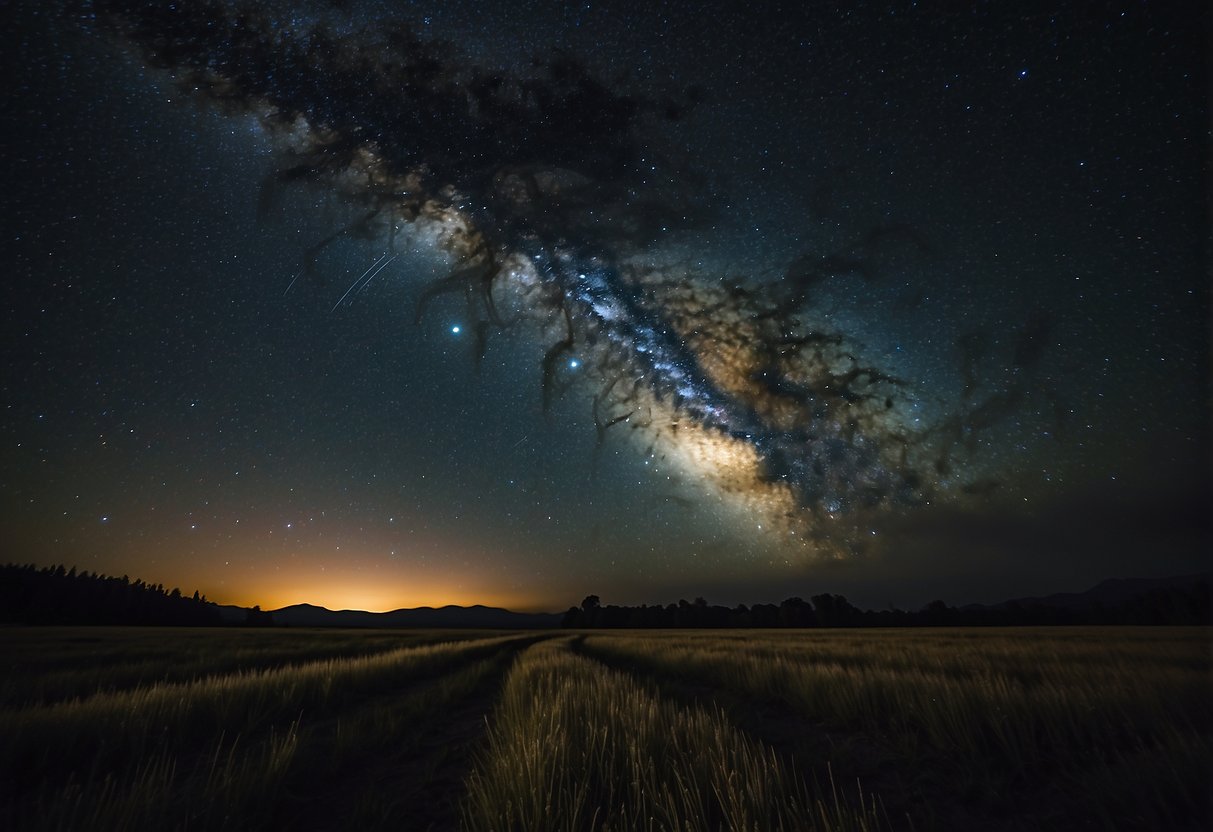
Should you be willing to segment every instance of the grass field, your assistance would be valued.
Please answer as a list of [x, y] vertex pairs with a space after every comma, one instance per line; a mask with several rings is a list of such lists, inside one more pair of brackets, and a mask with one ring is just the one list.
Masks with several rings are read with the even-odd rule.
[[0, 829], [222, 829], [715, 830], [1208, 829], [1213, 748], [1209, 629], [1189, 628], [501, 632], [12, 628], [0, 632]]

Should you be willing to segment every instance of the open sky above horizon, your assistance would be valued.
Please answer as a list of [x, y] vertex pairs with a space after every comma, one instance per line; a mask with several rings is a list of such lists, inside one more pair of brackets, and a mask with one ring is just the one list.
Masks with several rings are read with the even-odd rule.
[[313, 4], [201, 2], [179, 12], [123, 2], [16, 2], [3, 10], [11, 92], [2, 111], [6, 156], [0, 514], [6, 561], [65, 565], [204, 591], [212, 600], [273, 608], [299, 602], [371, 610], [456, 603], [558, 611], [594, 593], [606, 603], [664, 603], [697, 596], [728, 605], [839, 591], [864, 608], [982, 601], [1084, 588], [1106, 577], [1177, 575], [1207, 569], [1210, 540], [1209, 15], [1195, 3], [985, 3], [945, 14], [924, 3], [804, 4], [354, 2]]

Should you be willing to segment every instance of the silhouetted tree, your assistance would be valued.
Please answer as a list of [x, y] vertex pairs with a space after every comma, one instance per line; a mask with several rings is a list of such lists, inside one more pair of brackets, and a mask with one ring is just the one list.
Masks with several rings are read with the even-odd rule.
[[581, 626], [590, 627], [601, 626], [601, 604], [599, 596], [595, 595], [588, 595], [583, 600], [581, 604], [582, 619]]
[[844, 596], [828, 594], [814, 595], [812, 599], [818, 623], [822, 626], [834, 627], [843, 626], [852, 626], [860, 622], [860, 610], [849, 603]]
[[778, 617], [779, 626], [786, 627], [808, 627], [817, 624], [811, 606], [798, 597], [793, 597], [784, 600], [779, 606]]
[[255, 627], [262, 627], [273, 626], [274, 621], [272, 612], [262, 611], [259, 605], [255, 605], [251, 609], [247, 610], [245, 620], [246, 626]]

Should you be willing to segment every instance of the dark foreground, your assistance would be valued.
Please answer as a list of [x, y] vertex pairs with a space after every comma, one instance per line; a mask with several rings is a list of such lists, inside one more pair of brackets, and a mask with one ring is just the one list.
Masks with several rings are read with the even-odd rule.
[[1213, 726], [1209, 628], [1105, 628], [756, 631], [534, 632], [15, 628], [0, 630], [0, 828], [25, 829], [823, 829], [1208, 829]]

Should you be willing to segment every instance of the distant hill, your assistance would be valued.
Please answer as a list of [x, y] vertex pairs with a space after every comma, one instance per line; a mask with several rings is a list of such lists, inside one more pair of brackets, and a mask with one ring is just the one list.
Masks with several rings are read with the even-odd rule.
[[1119, 578], [1107, 579], [1082, 592], [1056, 593], [1047, 596], [1019, 598], [991, 604], [970, 604], [959, 608], [963, 611], [1000, 610], [1041, 607], [1085, 612], [1101, 608], [1112, 608], [1135, 602], [1152, 594], [1169, 593], [1200, 587], [1208, 587], [1211, 582], [1211, 573], [1206, 572], [1189, 575], [1160, 578]]
[[351, 610], [330, 610], [324, 607], [307, 604], [299, 604], [271, 611], [273, 623], [278, 626], [321, 627], [364, 627], [387, 628], [405, 627], [434, 628], [534, 629], [557, 627], [562, 615], [550, 613], [519, 613], [504, 609], [479, 605], [464, 607], [450, 605], [439, 608], [427, 607], [395, 610], [381, 613]]

